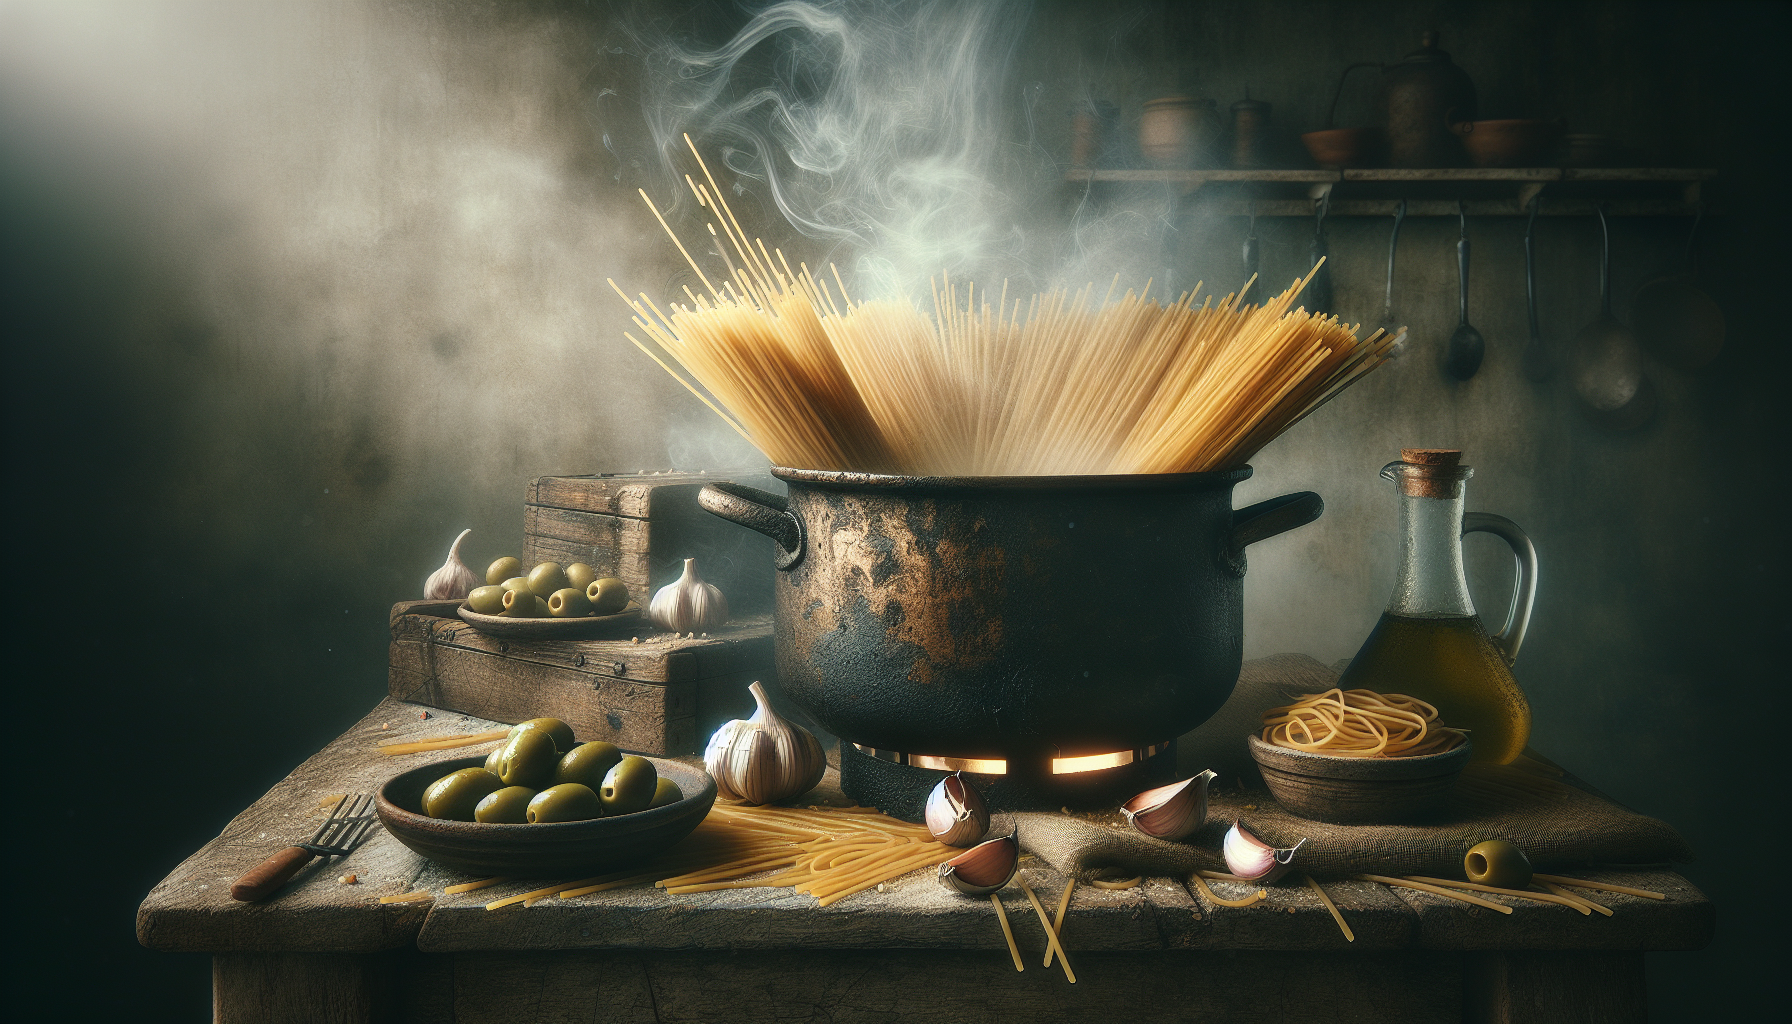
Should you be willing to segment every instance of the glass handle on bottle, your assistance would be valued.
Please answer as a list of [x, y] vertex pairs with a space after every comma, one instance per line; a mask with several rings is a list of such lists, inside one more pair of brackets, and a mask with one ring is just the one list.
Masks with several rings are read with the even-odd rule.
[[1502, 516], [1481, 512], [1470, 512], [1463, 515], [1462, 536], [1477, 532], [1491, 533], [1506, 541], [1514, 553], [1517, 569], [1517, 576], [1506, 623], [1500, 632], [1492, 637], [1508, 665], [1514, 664], [1528, 628], [1537, 586], [1538, 563], [1534, 546], [1527, 534], [1514, 522]]

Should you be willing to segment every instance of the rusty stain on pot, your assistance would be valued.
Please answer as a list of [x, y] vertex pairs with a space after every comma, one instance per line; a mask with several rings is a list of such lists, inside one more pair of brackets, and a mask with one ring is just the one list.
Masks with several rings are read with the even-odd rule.
[[[841, 617], [841, 602], [857, 598], [865, 603], [865, 615], [879, 622], [891, 650], [914, 656], [907, 678], [925, 686], [940, 681], [936, 669], [977, 667], [988, 663], [1000, 647], [1005, 626], [1000, 607], [1006, 579], [1006, 553], [1001, 547], [968, 545], [941, 534], [937, 502], [921, 501], [900, 512], [833, 505], [827, 510], [838, 515], [833, 523], [816, 524], [813, 536], [826, 536], [832, 579], [811, 582], [823, 596], [821, 611], [808, 617], [816, 630], [834, 629]], [[968, 525], [973, 535], [983, 530], [979, 519]]]

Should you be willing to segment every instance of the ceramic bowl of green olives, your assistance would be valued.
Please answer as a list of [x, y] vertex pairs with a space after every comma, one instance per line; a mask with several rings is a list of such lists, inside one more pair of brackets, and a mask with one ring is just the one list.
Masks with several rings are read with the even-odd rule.
[[375, 811], [390, 833], [413, 851], [450, 868], [475, 874], [537, 877], [561, 874], [592, 874], [636, 863], [684, 838], [705, 818], [717, 795], [714, 781], [700, 769], [671, 760], [629, 754], [604, 741], [577, 743], [563, 722], [539, 718], [517, 726], [492, 754], [437, 762], [408, 771], [389, 780], [378, 792]]
[[480, 632], [495, 636], [548, 639], [578, 639], [602, 636], [637, 622], [641, 606], [632, 600], [626, 586], [620, 579], [604, 576], [585, 563], [560, 564], [546, 561], [527, 569], [516, 557], [506, 556], [493, 562], [486, 572], [485, 585], [475, 588], [456, 610], [459, 617]]

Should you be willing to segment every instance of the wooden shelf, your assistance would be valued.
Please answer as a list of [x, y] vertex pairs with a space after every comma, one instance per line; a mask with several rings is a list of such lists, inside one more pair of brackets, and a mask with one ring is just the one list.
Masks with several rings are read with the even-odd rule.
[[1693, 215], [1699, 203], [1701, 184], [1717, 174], [1713, 168], [1572, 168], [1518, 168], [1235, 170], [1072, 169], [1065, 180], [1086, 188], [1165, 185], [1178, 189], [1186, 202], [1210, 216], [1312, 217], [1319, 201], [1330, 195], [1329, 216], [1392, 216], [1398, 201], [1406, 200], [1408, 217], [1457, 216], [1460, 201], [1472, 216], [1525, 216], [1532, 197], [1542, 196], [1538, 211], [1541, 216], [1591, 216], [1597, 201], [1614, 217], [1673, 217]]

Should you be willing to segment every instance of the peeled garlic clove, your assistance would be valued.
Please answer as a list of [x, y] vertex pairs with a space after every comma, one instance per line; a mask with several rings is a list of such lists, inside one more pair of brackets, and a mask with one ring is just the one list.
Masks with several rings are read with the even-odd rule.
[[938, 841], [950, 846], [965, 847], [979, 840], [988, 829], [989, 815], [982, 797], [964, 778], [961, 771], [941, 780], [932, 791], [926, 803], [924, 819], [930, 834]]
[[1142, 792], [1121, 805], [1121, 813], [1137, 831], [1152, 837], [1169, 840], [1180, 839], [1192, 833], [1204, 823], [1207, 809], [1207, 785], [1217, 775], [1211, 769], [1184, 781]]
[[444, 565], [427, 578], [424, 589], [424, 599], [429, 600], [464, 600], [474, 588], [483, 584], [483, 579], [460, 560], [459, 551], [462, 542], [472, 531], [467, 529], [462, 531], [453, 543]]
[[657, 627], [679, 633], [716, 628], [724, 624], [730, 616], [727, 601], [719, 588], [705, 582], [697, 575], [695, 558], [686, 558], [681, 578], [656, 592], [649, 605], [650, 618]]
[[943, 886], [966, 895], [985, 895], [997, 891], [1006, 886], [1017, 868], [1020, 851], [1016, 832], [1008, 836], [988, 840], [941, 864], [939, 868], [939, 880]]
[[810, 732], [778, 716], [772, 709], [761, 683], [756, 681], [748, 687], [759, 707], [750, 719], [726, 722], [711, 738], [705, 750], [704, 762], [722, 797], [757, 804], [771, 803], [803, 794], [818, 784], [828, 764], [819, 742]]
[[1236, 820], [1224, 838], [1223, 851], [1229, 872], [1247, 881], [1273, 882], [1288, 869], [1297, 850], [1307, 839], [1302, 839], [1291, 848], [1279, 849], [1264, 842], [1245, 830]]

